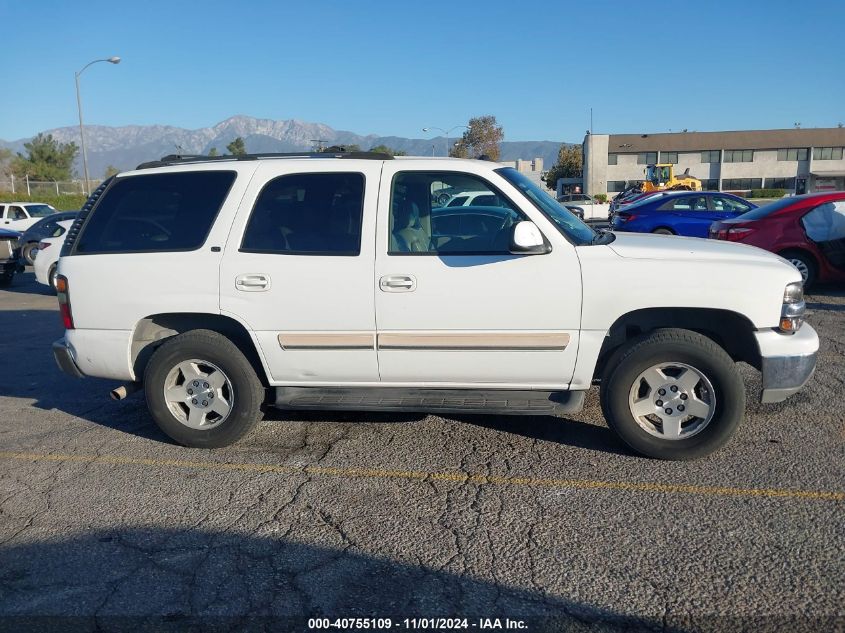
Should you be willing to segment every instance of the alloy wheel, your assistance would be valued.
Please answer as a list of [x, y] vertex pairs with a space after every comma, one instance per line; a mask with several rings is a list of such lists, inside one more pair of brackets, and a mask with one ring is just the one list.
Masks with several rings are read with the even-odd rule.
[[234, 402], [234, 394], [231, 382], [226, 374], [217, 366], [207, 361], [199, 359], [190, 359], [180, 363], [171, 369], [164, 382], [164, 399], [171, 413], [180, 423], [193, 429], [208, 430], [216, 427], [223, 423], [231, 413]]
[[716, 406], [715, 392], [709, 379], [699, 370], [683, 363], [670, 362], [653, 365], [638, 375], [631, 388], [628, 401], [630, 412], [639, 426], [651, 435], [668, 440], [683, 440], [698, 434], [708, 426], [713, 418]]

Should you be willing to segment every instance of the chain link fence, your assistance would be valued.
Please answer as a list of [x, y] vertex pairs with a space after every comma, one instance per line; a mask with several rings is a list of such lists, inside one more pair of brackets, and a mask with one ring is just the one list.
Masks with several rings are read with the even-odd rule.
[[22, 178], [13, 176], [0, 176], [0, 191], [8, 193], [35, 197], [40, 196], [52, 196], [82, 194], [87, 194], [98, 186], [103, 181], [99, 179], [93, 179], [86, 182], [81, 179], [66, 181], [39, 181], [31, 180], [27, 177]]

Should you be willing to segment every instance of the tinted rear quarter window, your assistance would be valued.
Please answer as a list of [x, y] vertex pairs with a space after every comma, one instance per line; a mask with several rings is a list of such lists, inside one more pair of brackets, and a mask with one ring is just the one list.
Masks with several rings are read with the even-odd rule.
[[84, 226], [74, 252], [87, 254], [125, 252], [184, 251], [197, 249], [204, 243], [236, 177], [236, 173], [231, 171], [199, 171], [131, 176], [117, 179], [107, 191]]
[[364, 188], [364, 174], [349, 172], [294, 174], [277, 177], [269, 182], [259, 194], [244, 234], [241, 250], [247, 252], [314, 255], [357, 256], [360, 251]]

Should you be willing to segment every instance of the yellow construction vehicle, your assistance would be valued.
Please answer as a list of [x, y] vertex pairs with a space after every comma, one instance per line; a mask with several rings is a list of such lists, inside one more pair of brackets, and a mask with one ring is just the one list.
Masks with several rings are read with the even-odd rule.
[[674, 173], [674, 164], [649, 164], [645, 171], [646, 178], [642, 184], [642, 191], [645, 192], [671, 190], [685, 190], [702, 191], [701, 180], [689, 175], [689, 168], [687, 168], [683, 174], [676, 177]]

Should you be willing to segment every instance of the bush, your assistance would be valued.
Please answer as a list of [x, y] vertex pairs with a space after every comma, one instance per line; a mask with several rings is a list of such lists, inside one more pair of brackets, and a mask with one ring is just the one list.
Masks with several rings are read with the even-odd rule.
[[602, 204], [604, 204], [608, 202], [608, 198], [607, 194], [601, 193], [600, 193], [593, 196], [596, 201]]
[[781, 198], [788, 192], [784, 189], [752, 189], [749, 193], [747, 197], [750, 198]]
[[13, 193], [6, 191], [0, 191], [0, 201], [33, 202], [49, 204], [59, 210], [79, 210], [88, 197], [82, 194], [36, 195], [30, 196], [19, 193]]

